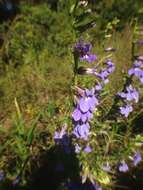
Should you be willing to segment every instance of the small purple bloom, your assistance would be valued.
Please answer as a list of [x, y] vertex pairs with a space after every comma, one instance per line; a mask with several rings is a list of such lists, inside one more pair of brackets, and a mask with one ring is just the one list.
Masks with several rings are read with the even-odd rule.
[[102, 90], [103, 86], [102, 87], [101, 83], [97, 83], [95, 87], [95, 90], [99, 91]]
[[75, 121], [79, 121], [80, 120], [82, 115], [79, 109], [77, 109], [79, 108], [75, 109], [72, 115], [72, 117], [74, 120]]
[[63, 135], [67, 135], [66, 134], [67, 125], [64, 125], [64, 126], [60, 132], [58, 132], [56, 131], [54, 135], [54, 138], [55, 142], [59, 142], [59, 140], [60, 140], [65, 136]]
[[93, 118], [93, 113], [89, 111], [86, 113], [86, 115], [88, 119], [89, 120]]
[[107, 78], [109, 74], [107, 70], [105, 70], [107, 69], [103, 70], [99, 73], [96, 75], [100, 78], [103, 79]]
[[92, 90], [86, 89], [85, 90], [85, 96], [90, 97], [94, 96], [95, 90], [95, 88], [90, 89]]
[[131, 111], [132, 113], [133, 109], [132, 105], [126, 105], [122, 107], [120, 107], [120, 113], [126, 117], [127, 118]]
[[82, 139], [87, 140], [88, 139], [89, 131], [90, 127], [88, 123], [84, 123], [86, 124], [79, 125], [79, 124], [74, 128], [73, 133], [76, 137]]
[[126, 172], [130, 169], [129, 168], [125, 161], [123, 161], [119, 164], [119, 168], [118, 168], [120, 172]]
[[92, 54], [89, 55], [87, 54], [83, 56], [80, 56], [80, 61], [87, 61], [88, 63], [92, 63], [93, 62], [97, 59], [96, 55]]
[[89, 153], [92, 151], [91, 147], [90, 146], [86, 146], [84, 149], [84, 152]]
[[80, 61], [86, 61], [90, 63], [91, 63], [97, 59], [96, 56], [97, 55], [91, 54], [90, 55], [90, 51], [92, 47], [93, 46], [89, 43], [84, 43], [82, 39], [80, 39], [78, 43], [76, 45], [74, 49], [75, 52], [79, 54], [78, 55], [80, 59]]
[[67, 133], [67, 131], [66, 133], [67, 125], [64, 125], [64, 126], [60, 132], [58, 132], [56, 131], [54, 135], [54, 139], [56, 144], [60, 145], [66, 153], [70, 153], [72, 150], [70, 138]]
[[90, 107], [90, 111], [94, 111], [96, 106], [99, 104], [98, 101], [98, 99], [94, 96], [93, 96], [89, 98], [88, 101]]
[[126, 98], [128, 101], [135, 100], [136, 104], [139, 100], [139, 94], [137, 90], [130, 85], [127, 87], [126, 86], [127, 91]]
[[135, 73], [135, 69], [133, 68], [132, 68], [128, 70], [128, 74], [130, 75], [133, 75]]
[[107, 69], [103, 69], [101, 72], [97, 73], [95, 71], [94, 75], [101, 79], [104, 84], [106, 84], [110, 81], [109, 80], [107, 77], [109, 76], [110, 72], [108, 71], [108, 67]]
[[142, 67], [143, 65], [143, 61], [139, 60], [135, 60], [133, 64], [134, 67]]
[[81, 120], [84, 124], [87, 120], [89, 118], [87, 117], [87, 113], [84, 113], [83, 115], [82, 113]]
[[79, 105], [80, 109], [83, 113], [87, 112], [90, 108], [90, 107], [89, 103], [88, 98], [81, 98], [79, 102]]
[[132, 101], [133, 100], [137, 103], [139, 100], [139, 95], [138, 91], [134, 88], [133, 89], [132, 85], [130, 85], [126, 87], [126, 92], [123, 92], [116, 94], [122, 98], [126, 99], [128, 101]]
[[142, 159], [141, 155], [138, 151], [134, 156], [133, 161], [133, 165], [136, 166], [137, 166], [137, 165]]
[[122, 92], [120, 93], [118, 93], [116, 94], [122, 98], [126, 98], [126, 93]]

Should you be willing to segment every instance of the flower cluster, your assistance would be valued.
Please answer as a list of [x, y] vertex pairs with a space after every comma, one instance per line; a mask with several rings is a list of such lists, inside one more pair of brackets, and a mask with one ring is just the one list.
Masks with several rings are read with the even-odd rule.
[[98, 68], [89, 68], [79, 67], [78, 72], [78, 74], [82, 74], [93, 75], [100, 79], [101, 81], [100, 85], [100, 89], [102, 89], [103, 85], [108, 83], [109, 82], [109, 78], [108, 78], [111, 73], [114, 72], [115, 68], [115, 66], [111, 59], [107, 59], [109, 60], [106, 60], [105, 64], [106, 66], [107, 67], [98, 72], [97, 69]]
[[[142, 160], [141, 154], [138, 152], [136, 152], [133, 157], [129, 157], [131, 158], [131, 165], [132, 167], [136, 167]], [[118, 165], [118, 167], [117, 167], [120, 172], [128, 172], [130, 168], [129, 165], [124, 161], [126, 160], [122, 160]], [[107, 163], [105, 163], [102, 167], [102, 169], [106, 172], [110, 172], [111, 171], [111, 167], [108, 161]]]
[[[78, 96], [76, 100], [76, 105], [74, 110], [72, 114], [72, 118], [74, 126], [73, 132], [72, 133], [75, 138], [84, 140], [84, 147], [82, 148], [79, 144], [75, 144], [75, 152], [78, 153], [82, 150], [83, 151], [87, 153], [91, 153], [92, 149], [89, 145], [88, 141], [90, 132], [90, 120], [92, 119], [94, 111], [96, 110], [98, 105], [99, 105], [99, 94], [102, 89], [103, 89], [104, 85], [108, 83], [109, 81], [109, 75], [115, 70], [115, 66], [112, 61], [111, 59], [107, 59], [105, 63], [104, 64], [104, 69], [98, 69], [99, 64], [92, 68], [88, 68], [82, 67], [77, 68], [77, 73], [80, 74], [85, 75], [83, 74], [91, 75], [95, 76], [97, 80], [95, 86], [91, 89], [84, 89], [77, 87], [76, 88], [78, 92]], [[81, 61], [85, 60], [89, 62], [91, 62], [95, 59], [92, 59], [93, 57], [95, 58], [95, 55], [90, 55], [89, 53], [91, 49], [91, 45], [89, 44], [84, 44], [83, 42], [79, 42], [75, 47], [76, 51], [78, 53], [80, 60]], [[96, 184], [93, 185], [93, 189], [97, 190], [101, 190], [101, 187]], [[109, 170], [109, 164], [107, 167], [108, 167]]]
[[[136, 166], [141, 162], [142, 158], [140, 153], [138, 152], [136, 152], [133, 157], [132, 160], [132, 165], [135, 166]], [[125, 172], [129, 171], [129, 167], [127, 163], [123, 160], [119, 165], [118, 169], [119, 169], [120, 172]]]
[[[131, 84], [126, 87], [125, 92], [118, 93], [118, 96], [124, 100], [125, 100], [125, 105], [120, 107], [120, 113], [126, 117], [127, 118], [129, 114], [133, 111], [133, 108], [132, 103], [128, 103], [135, 101], [133, 102], [138, 103], [139, 99], [139, 92], [134, 88], [133, 88]], [[140, 55], [139, 58], [138, 56], [134, 62], [133, 66], [134, 67], [128, 70], [128, 74], [130, 77], [135, 76], [138, 78], [139, 78], [140, 81], [143, 85], [143, 59]]]
[[[74, 131], [73, 129], [73, 134], [74, 134], [76, 138], [87, 140], [88, 138], [90, 126], [89, 124], [89, 120], [93, 117], [93, 113], [99, 103], [97, 97], [95, 93], [96, 92], [95, 88], [90, 89], [92, 90], [87, 89], [83, 90], [79, 88], [80, 96], [78, 100], [77, 99], [77, 104], [74, 111], [72, 115], [73, 122], [75, 126]], [[82, 94], [81, 92], [82, 90]]]
[[86, 62], [91, 63], [97, 59], [96, 55], [95, 54], [91, 54], [90, 52], [92, 48], [92, 45], [89, 43], [84, 43], [82, 39], [80, 39], [78, 43], [75, 45], [74, 49], [74, 53], [77, 54], [78, 58], [79, 56], [80, 61], [88, 61]]
[[109, 82], [108, 76], [113, 72], [114, 72], [115, 68], [115, 66], [111, 60], [109, 58], [105, 63], [107, 67], [101, 70], [99, 73], [95, 72], [94, 71], [94, 75], [101, 79], [104, 85], [105, 84]]
[[138, 103], [139, 99], [139, 94], [137, 90], [130, 84], [130, 85], [126, 87], [125, 92], [118, 93], [117, 95], [124, 100], [125, 104], [124, 105], [120, 107], [120, 113], [126, 117], [128, 117], [128, 116], [133, 110], [132, 102], [135, 101], [133, 102]]
[[134, 88], [133, 87], [131, 84], [130, 85], [126, 87], [126, 91], [124, 92], [118, 93], [118, 95], [122, 98], [127, 100], [128, 101], [135, 101], [135, 103], [138, 103], [139, 99], [139, 95], [138, 91]]

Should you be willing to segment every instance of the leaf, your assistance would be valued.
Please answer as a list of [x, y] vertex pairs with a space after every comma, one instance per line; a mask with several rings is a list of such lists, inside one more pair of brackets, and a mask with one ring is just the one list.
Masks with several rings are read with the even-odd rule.
[[83, 13], [76, 17], [76, 22], [77, 24], [84, 21], [87, 17], [88, 19], [88, 16], [92, 13], [88, 12], [84, 12], [86, 13]]
[[27, 141], [28, 145], [31, 145], [34, 137], [34, 133], [36, 128], [36, 125], [41, 115], [41, 112], [34, 121], [31, 128], [29, 130], [27, 136]]
[[14, 101], [17, 113], [19, 118], [21, 117], [21, 113], [20, 110], [16, 97], [15, 97]]
[[94, 21], [92, 21], [83, 25], [73, 27], [76, 28], [74, 29], [82, 33], [83, 32], [84, 32], [89, 29], [95, 27], [96, 25]]

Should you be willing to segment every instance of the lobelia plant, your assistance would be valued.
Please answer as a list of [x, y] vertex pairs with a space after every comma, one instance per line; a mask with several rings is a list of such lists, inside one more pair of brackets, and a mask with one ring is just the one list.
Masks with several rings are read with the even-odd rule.
[[[88, 164], [86, 159], [85, 158], [86, 155], [91, 153], [92, 155], [92, 144], [91, 135], [92, 133], [90, 124], [95, 112], [97, 111], [97, 108], [99, 104], [100, 94], [103, 89], [104, 85], [106, 85], [109, 81], [108, 77], [115, 69], [115, 67], [111, 60], [112, 59], [107, 59], [104, 63], [104, 67], [105, 68], [99, 69], [99, 64], [93, 65], [93, 68], [77, 67], [77, 73], [82, 75], [87, 74], [95, 76], [96, 80], [96, 84], [90, 89], [85, 88], [77, 87], [77, 82], [76, 80], [76, 85], [75, 87], [78, 94], [76, 98], [75, 110], [73, 111], [72, 116], [72, 117], [74, 128], [72, 132], [73, 137], [75, 142], [76, 142], [75, 147], [75, 152], [78, 154], [83, 155], [80, 157], [83, 157], [86, 161], [82, 160], [81, 159], [82, 169], [82, 174], [81, 179], [82, 183], [87, 183], [85, 182], [89, 180], [92, 184], [94, 189], [97, 190], [97, 189], [101, 189], [99, 180], [91, 173]], [[91, 47], [91, 44], [84, 43], [81, 39], [80, 40], [76, 45], [74, 49], [74, 59], [79, 61], [78, 63], [82, 61], [87, 61], [88, 63], [92, 63], [97, 60], [96, 55], [90, 53]], [[85, 49], [87, 48], [85, 47], [90, 47], [90, 48]], [[107, 180], [108, 182], [108, 177]]]
[[[92, 47], [91, 43], [85, 43], [81, 37], [73, 49], [73, 55], [74, 59], [72, 91], [74, 107], [71, 115], [69, 125], [65, 124], [61, 130], [62, 131], [55, 131], [54, 138], [55, 144], [60, 148], [55, 150], [58, 151], [60, 149], [62, 153], [64, 152], [65, 156], [72, 159], [69, 155], [76, 155], [79, 162], [79, 176], [70, 175], [66, 180], [67, 189], [70, 190], [110, 190], [117, 186], [116, 181], [116, 177], [118, 174], [129, 173], [140, 166], [142, 162], [142, 155], [141, 151], [143, 144], [143, 134], [137, 135], [133, 133], [132, 124], [136, 118], [139, 109], [142, 114], [141, 93], [140, 88], [143, 82], [143, 56], [136, 56], [134, 61], [134, 54], [132, 57], [133, 63], [133, 67], [129, 69], [122, 89], [113, 96], [114, 101], [108, 113], [105, 113], [102, 106], [106, 97], [110, 95], [110, 92], [108, 84], [110, 81], [110, 76], [115, 70], [115, 66], [112, 60], [112, 53], [116, 49], [112, 47], [106, 47], [104, 51], [108, 54], [100, 59], [92, 51]], [[35, 135], [36, 124], [41, 115], [41, 112], [34, 121], [29, 129], [25, 130], [25, 124], [23, 116], [20, 111], [19, 106], [15, 98], [15, 103], [17, 111], [17, 118], [15, 126], [16, 130], [14, 133], [14, 137], [12, 151], [18, 156], [16, 169], [9, 178], [13, 179], [12, 184], [15, 188], [19, 183], [24, 184], [28, 166], [34, 153], [33, 150], [33, 142]], [[94, 26], [94, 15], [91, 14], [93, 10], [88, 8], [89, 1], [70, 0], [70, 2], [61, 0], [57, 9], [59, 9], [69, 4], [68, 9], [69, 14], [73, 17], [73, 29], [79, 34]], [[61, 163], [64, 159], [55, 166], [54, 170], [62, 173], [69, 162], [65, 164]], [[107, 30], [105, 32], [108, 39], [111, 35], [107, 33], [117, 24], [119, 20], [115, 18], [114, 22], [109, 24]], [[0, 182], [3, 182], [7, 174], [2, 170], [0, 170]], [[81, 75], [83, 78], [92, 77], [91, 83], [88, 81], [80, 81]], [[141, 39], [135, 41], [134, 45], [143, 45], [143, 40]], [[84, 19], [88, 16], [89, 19], [84, 23]], [[132, 48], [132, 55], [134, 52], [134, 48]], [[72, 166], [70, 170], [74, 170]]]

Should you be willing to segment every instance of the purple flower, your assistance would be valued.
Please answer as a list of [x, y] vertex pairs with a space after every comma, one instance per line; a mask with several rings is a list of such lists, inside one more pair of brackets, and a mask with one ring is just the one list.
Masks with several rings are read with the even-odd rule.
[[107, 68], [107, 70], [109, 74], [113, 72], [114, 72], [115, 68], [115, 66], [112, 61], [113, 60], [108, 59], [106, 62]]
[[92, 46], [90, 43], [84, 43], [82, 38], [80, 38], [78, 42], [75, 46], [75, 49], [79, 51], [79, 52], [83, 54], [86, 53], [87, 53], [91, 50]]
[[141, 155], [138, 151], [134, 156], [133, 161], [133, 165], [136, 166], [137, 166], [137, 165], [142, 159]]
[[95, 90], [97, 91], [101, 91], [103, 87], [101, 83], [97, 83], [95, 86]]
[[91, 90], [87, 89], [86, 88], [83, 95], [82, 93], [82, 97], [80, 97], [79, 101], [78, 99], [77, 105], [72, 115], [72, 117], [74, 121], [75, 122], [82, 121], [84, 123], [88, 120], [92, 118], [93, 116], [92, 112], [94, 111], [96, 107], [99, 103], [98, 104], [98, 100], [95, 95], [95, 90], [93, 87]]
[[82, 139], [87, 140], [89, 135], [89, 131], [90, 127], [88, 123], [86, 123], [81, 125], [79, 124], [74, 128], [73, 133], [76, 137]]
[[99, 73], [98, 73], [95, 75], [103, 80], [108, 77], [109, 74], [107, 70], [105, 69], [103, 70]]
[[126, 117], [127, 118], [131, 111], [132, 113], [133, 109], [132, 105], [126, 105], [121, 107], [120, 108], [120, 113]]
[[93, 113], [89, 111], [86, 113], [86, 115], [88, 119], [89, 120], [93, 118]]
[[101, 70], [99, 73], [95, 72], [94, 71], [94, 75], [101, 79], [103, 83], [103, 84], [107, 84], [109, 81], [108, 77], [113, 71], [114, 73], [115, 67], [115, 66], [112, 62], [111, 60], [106, 60], [105, 64], [106, 64], [107, 67]]
[[142, 67], [143, 65], [143, 61], [139, 60], [135, 60], [133, 64], [134, 68], [137, 67]]
[[88, 54], [90, 55], [87, 54], [86, 55], [80, 56], [80, 61], [87, 61], [88, 63], [92, 63], [93, 62], [97, 59], [96, 55], [92, 54]]
[[[93, 89], [86, 89], [79, 94], [80, 96], [78, 100], [77, 99], [77, 104], [74, 111], [73, 110], [72, 116], [73, 122], [75, 127], [74, 127], [73, 131], [73, 135], [77, 138], [86, 140], [88, 139], [89, 131], [90, 127], [88, 122], [89, 122], [90, 118], [91, 120], [93, 116], [93, 112], [96, 108], [96, 107], [99, 103], [97, 98], [95, 94], [95, 88], [91, 88]], [[82, 97], [81, 95], [82, 94]]]
[[127, 93], [126, 94], [126, 98], [128, 101], [135, 100], [136, 104], [139, 100], [139, 94], [137, 90], [130, 85], [127, 87], [126, 86]]
[[77, 108], [76, 108], [73, 113], [72, 116], [72, 117], [74, 120], [75, 121], [79, 121], [80, 120], [82, 115], [81, 111]]
[[137, 103], [139, 100], [139, 95], [138, 91], [134, 88], [133, 89], [132, 85], [130, 85], [126, 87], [126, 92], [124, 92], [118, 93], [118, 97], [119, 96], [122, 98], [127, 100], [128, 101], [132, 101], [133, 100]]
[[79, 102], [79, 106], [80, 110], [84, 113], [88, 111], [89, 111], [90, 107], [89, 102], [89, 100], [86, 96], [85, 98], [81, 98]]
[[58, 132], [56, 131], [54, 135], [54, 139], [56, 144], [60, 145], [66, 153], [70, 153], [72, 150], [70, 138], [67, 133], [67, 131], [66, 133], [67, 125], [64, 125], [64, 126], [60, 132]]
[[123, 161], [119, 164], [119, 168], [118, 168], [120, 172], [126, 172], [130, 169], [129, 168], [125, 161]]
[[80, 59], [80, 61], [86, 61], [90, 63], [91, 63], [97, 59], [96, 56], [97, 55], [91, 54], [90, 55], [90, 51], [92, 47], [93, 46], [89, 43], [84, 43], [82, 39], [80, 39], [78, 43], [75, 45], [74, 52], [76, 52], [77, 55], [77, 52]]
[[59, 132], [56, 131], [54, 135], [54, 138], [55, 142], [59, 142], [61, 140], [63, 139], [61, 138], [65, 137], [63, 136], [67, 134], [66, 133], [67, 125], [64, 125], [61, 131]]
[[84, 149], [84, 152], [89, 153], [92, 151], [91, 147], [90, 146], [86, 146]]

